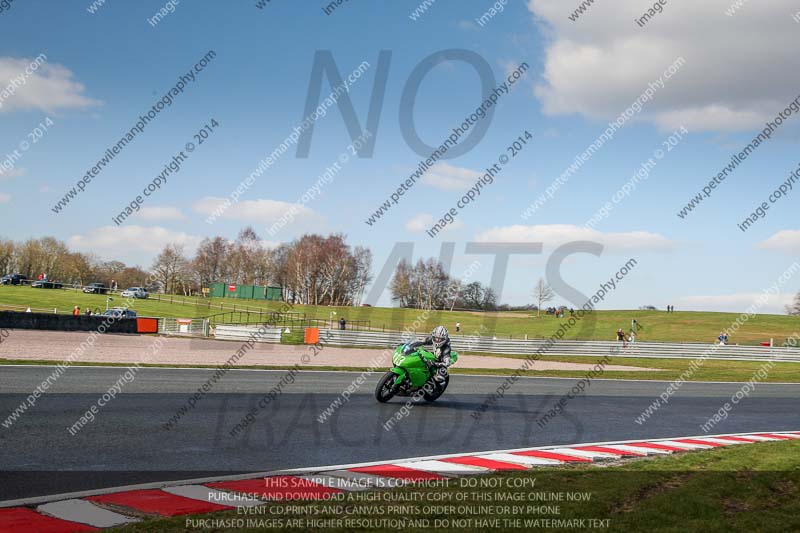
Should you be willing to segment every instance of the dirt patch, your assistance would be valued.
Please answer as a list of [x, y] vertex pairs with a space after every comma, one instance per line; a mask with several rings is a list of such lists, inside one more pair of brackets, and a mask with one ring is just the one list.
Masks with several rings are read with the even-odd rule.
[[679, 488], [696, 474], [688, 472], [678, 474], [661, 482], [642, 487], [638, 492], [625, 500], [615, 505], [611, 510], [612, 513], [629, 513], [635, 511], [640, 504], [650, 499], [665, 493]]
[[[221, 365], [230, 359], [242, 346], [242, 342], [176, 337], [163, 337], [163, 346], [154, 353], [151, 348], [157, 337], [138, 335], [115, 335], [108, 334], [97, 337], [94, 345], [88, 348], [75, 363], [126, 363], [184, 365]], [[381, 369], [391, 367], [391, 351], [361, 348], [324, 347], [316, 353], [308, 346], [259, 343], [235, 362], [237, 366], [292, 366], [296, 364], [302, 367], [326, 366], [335, 367], [375, 367]], [[66, 332], [13, 330], [0, 346], [0, 359], [64, 361], [88, 338], [87, 332]], [[468, 369], [517, 369], [523, 362], [519, 359], [470, 355], [459, 356], [457, 367]], [[529, 370], [564, 370], [587, 371], [593, 368], [594, 362], [590, 364], [547, 361], [536, 361]], [[654, 369], [616, 365], [607, 365], [604, 370], [645, 371]]]

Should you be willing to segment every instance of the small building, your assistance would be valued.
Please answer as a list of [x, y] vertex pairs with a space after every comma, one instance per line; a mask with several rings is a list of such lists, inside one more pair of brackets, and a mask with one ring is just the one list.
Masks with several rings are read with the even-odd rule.
[[209, 296], [220, 298], [230, 298], [259, 300], [282, 301], [282, 288], [279, 286], [269, 286], [247, 285], [220, 283], [211, 283], [209, 287]]

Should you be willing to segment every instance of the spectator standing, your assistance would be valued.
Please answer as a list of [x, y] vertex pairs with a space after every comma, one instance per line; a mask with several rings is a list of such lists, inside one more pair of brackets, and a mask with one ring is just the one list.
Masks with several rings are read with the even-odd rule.
[[635, 342], [636, 335], [635, 331], [632, 331], [629, 337], [629, 342], [632, 344], [636, 343]]
[[728, 343], [728, 336], [723, 330], [718, 337], [718, 342], [719, 340], [720, 345], [727, 345]]
[[80, 310], [79, 306], [75, 306], [73, 310], [73, 316], [79, 316], [80, 314]]
[[457, 322], [456, 325], [456, 332], [460, 332], [461, 325], [460, 322]]
[[345, 330], [346, 328], [346, 321], [342, 316], [339, 321], [339, 329], [341, 330]]
[[617, 340], [621, 342], [624, 342], [625, 337], [624, 330], [623, 332], [622, 328], [619, 328], [616, 334], [617, 336]]
[[87, 316], [91, 316], [92, 314], [91, 309], [89, 308], [87, 308], [85, 312], [86, 317]]

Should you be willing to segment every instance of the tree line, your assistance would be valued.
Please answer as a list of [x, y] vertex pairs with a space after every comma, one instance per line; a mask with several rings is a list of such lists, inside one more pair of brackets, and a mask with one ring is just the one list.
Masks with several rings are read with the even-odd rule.
[[189, 295], [201, 293], [201, 289], [215, 282], [263, 286], [272, 285], [282, 287], [284, 300], [296, 303], [322, 305], [359, 305], [366, 289], [371, 280], [372, 254], [368, 248], [348, 245], [343, 234], [322, 235], [310, 234], [274, 247], [266, 247], [252, 228], [248, 227], [240, 231], [234, 242], [219, 236], [203, 238], [193, 257], [187, 255], [182, 245], [174, 243], [165, 245], [148, 270], [115, 260], [103, 260], [95, 254], [70, 251], [65, 243], [52, 237], [47, 237], [19, 242], [0, 239], [0, 272], [17, 273], [35, 280], [40, 274], [46, 274], [48, 279], [70, 285], [84, 286], [93, 283], [111, 284], [112, 280], [121, 288], [143, 286], [152, 292]]
[[441, 262], [431, 258], [426, 260], [420, 259], [413, 265], [405, 259], [399, 261], [390, 284], [391, 296], [400, 306], [431, 310], [436, 309], [456, 309], [497, 310], [497, 297], [493, 290], [476, 281], [469, 283], [462, 279], [453, 278], [445, 270]]

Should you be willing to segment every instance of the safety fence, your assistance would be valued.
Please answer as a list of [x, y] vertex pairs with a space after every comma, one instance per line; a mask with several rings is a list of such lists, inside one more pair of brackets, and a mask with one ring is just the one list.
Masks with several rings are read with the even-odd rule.
[[176, 335], [197, 336], [209, 336], [209, 324], [208, 320], [201, 318], [158, 318], [158, 334]]
[[281, 343], [282, 328], [271, 327], [228, 325], [218, 325], [213, 328], [214, 338], [222, 340], [230, 340], [245, 341], [252, 338], [255, 342], [274, 343]]

